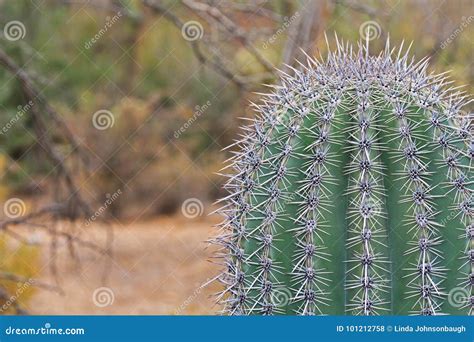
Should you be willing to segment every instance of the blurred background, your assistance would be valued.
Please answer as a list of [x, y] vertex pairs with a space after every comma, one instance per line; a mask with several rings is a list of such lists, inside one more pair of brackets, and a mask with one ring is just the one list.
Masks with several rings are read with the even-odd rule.
[[267, 88], [263, 84], [277, 83], [278, 69], [289, 73], [297, 58], [305, 60], [301, 50], [316, 57], [327, 52], [326, 34], [331, 47], [335, 35], [354, 44], [361, 39], [369, 39], [372, 52], [380, 51], [388, 37], [394, 45], [414, 43], [410, 51], [418, 58], [430, 56], [432, 70], [440, 72], [450, 70], [455, 83], [472, 93], [474, 8], [472, 0], [381, 0], [279, 0], [269, 1], [185, 0], [181, 1], [139, 0], [0, 0], [0, 245], [0, 312], [10, 314], [212, 314], [219, 311], [212, 296], [218, 289], [215, 284], [205, 285], [218, 273], [219, 267], [209, 261], [213, 249], [206, 242], [215, 232], [212, 226], [218, 222], [212, 203], [223, 194], [220, 186], [224, 180], [218, 173], [230, 152], [222, 149], [238, 138], [242, 118], [253, 116], [250, 104]]

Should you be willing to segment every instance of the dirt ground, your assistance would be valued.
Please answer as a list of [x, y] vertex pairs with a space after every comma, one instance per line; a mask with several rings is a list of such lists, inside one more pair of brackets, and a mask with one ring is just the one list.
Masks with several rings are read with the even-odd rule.
[[[215, 314], [219, 309], [211, 295], [220, 288], [215, 283], [202, 289], [199, 287], [216, 275], [219, 269], [208, 261], [211, 251], [205, 241], [216, 231], [210, 219], [162, 218], [153, 221], [114, 225], [114, 254], [107, 265], [107, 258], [82, 248], [78, 250], [79, 264], [71, 258], [65, 245], [60, 247], [57, 277], [64, 294], [38, 290], [28, 305], [29, 312], [33, 314], [66, 314], [70, 315], [89, 314], [107, 315], [162, 314]], [[45, 247], [42, 258], [43, 270], [40, 280], [50, 283], [56, 283], [49, 266], [50, 254]], [[104, 226], [94, 224], [87, 227], [87, 237], [104, 236]], [[107, 282], [103, 283], [103, 275], [105, 270], [109, 272]]]

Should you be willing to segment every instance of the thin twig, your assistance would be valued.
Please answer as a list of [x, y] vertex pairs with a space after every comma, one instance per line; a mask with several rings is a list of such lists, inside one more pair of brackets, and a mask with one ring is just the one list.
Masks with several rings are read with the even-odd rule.
[[[217, 63], [213, 60], [208, 58], [202, 51], [198, 42], [196, 41], [188, 41], [196, 57], [200, 63], [207, 65], [223, 76], [236, 84], [240, 88], [245, 88], [245, 83], [240, 76], [232, 72], [225, 66], [223, 64]], [[181, 30], [184, 24], [179, 18], [168, 9], [159, 3], [155, 1], [151, 0], [143, 0], [143, 4], [158, 13], [171, 22], [180, 30]]]

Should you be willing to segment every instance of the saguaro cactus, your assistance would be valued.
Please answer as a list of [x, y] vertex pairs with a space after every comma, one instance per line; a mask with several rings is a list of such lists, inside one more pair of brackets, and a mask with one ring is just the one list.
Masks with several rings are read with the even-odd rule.
[[307, 63], [290, 75], [282, 73], [280, 85], [274, 86], [255, 107], [258, 117], [245, 126], [240, 140], [232, 144], [235, 151], [223, 173], [229, 177], [225, 187], [229, 193], [219, 210], [225, 217], [215, 242], [220, 246], [216, 256], [221, 259], [225, 270], [216, 278], [225, 285], [218, 298], [227, 314], [361, 314], [474, 314], [474, 236], [471, 170], [474, 153], [471, 117], [464, 109], [471, 101], [459, 88], [453, 87], [445, 74], [436, 75], [428, 72], [428, 59], [415, 61], [403, 47], [391, 48], [388, 42], [384, 51], [375, 57], [369, 54], [368, 44], [362, 43], [356, 49], [335, 39], [337, 48], [319, 60], [307, 57]]

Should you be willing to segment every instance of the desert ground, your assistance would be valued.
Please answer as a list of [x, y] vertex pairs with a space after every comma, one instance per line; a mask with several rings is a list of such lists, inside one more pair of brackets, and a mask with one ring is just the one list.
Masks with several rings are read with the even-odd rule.
[[[212, 296], [220, 287], [214, 283], [201, 289], [201, 286], [218, 273], [218, 267], [208, 261], [212, 251], [206, 241], [215, 230], [212, 226], [214, 222], [207, 218], [188, 219], [179, 217], [157, 219], [150, 221], [113, 224], [114, 237], [112, 258], [105, 257], [84, 248], [79, 248], [77, 252], [78, 258], [72, 258], [65, 244], [59, 248], [56, 277], [50, 269], [50, 254], [47, 248], [43, 249], [41, 262], [42, 268], [40, 281], [59, 285], [63, 292], [38, 290], [26, 307], [31, 314], [58, 315], [62, 314], [75, 315], [89, 314], [98, 315], [169, 315], [181, 314], [185, 315], [214, 314], [219, 310]], [[104, 229], [103, 224], [93, 224], [87, 227], [87, 237], [102, 236]]]

